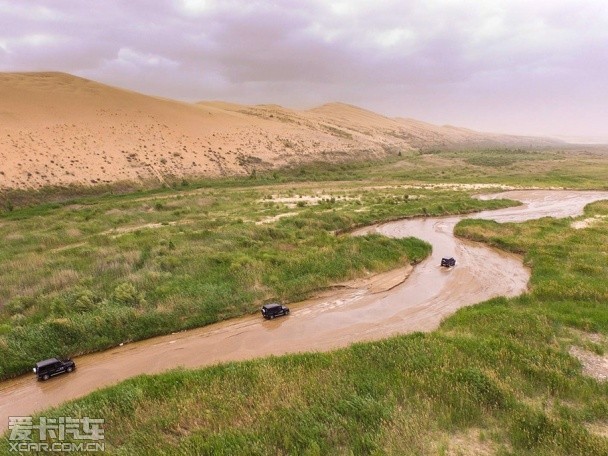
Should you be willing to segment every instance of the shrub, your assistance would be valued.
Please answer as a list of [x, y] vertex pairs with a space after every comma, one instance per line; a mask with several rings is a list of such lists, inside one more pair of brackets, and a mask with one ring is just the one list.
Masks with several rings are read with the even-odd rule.
[[124, 282], [116, 287], [112, 295], [113, 301], [119, 304], [132, 307], [139, 307], [145, 305], [146, 303], [143, 293], [138, 292], [133, 284], [129, 282]]

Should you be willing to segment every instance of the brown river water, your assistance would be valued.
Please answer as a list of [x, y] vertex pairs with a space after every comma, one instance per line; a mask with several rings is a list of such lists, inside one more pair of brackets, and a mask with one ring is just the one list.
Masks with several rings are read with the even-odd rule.
[[[496, 250], [483, 245], [455, 238], [452, 229], [463, 216], [419, 218], [391, 222], [358, 230], [354, 235], [376, 232], [393, 237], [415, 236], [432, 244], [433, 254], [414, 268], [406, 267], [359, 281], [353, 281], [326, 291], [313, 299], [290, 305], [290, 316], [265, 321], [258, 315], [243, 317], [196, 329], [127, 344], [104, 351], [76, 358], [77, 370], [73, 373], [59, 376], [45, 382], [38, 382], [32, 373], [0, 383], [0, 432], [8, 429], [8, 416], [26, 416], [140, 374], [152, 374], [178, 367], [195, 368], [223, 362], [306, 351], [323, 351], [346, 346], [352, 342], [373, 340], [414, 331], [430, 331], [436, 329], [442, 320], [460, 308], [498, 296], [516, 296], [526, 291], [530, 272], [522, 263], [521, 257]], [[568, 217], [581, 215], [585, 204], [608, 198], [608, 192], [591, 191], [525, 190], [486, 195], [479, 198], [507, 198], [521, 201], [523, 205], [512, 208], [477, 213], [465, 217], [489, 219], [501, 222], [520, 222], [547, 216]], [[452, 256], [457, 260], [456, 267], [448, 269], [439, 267], [441, 257]]]

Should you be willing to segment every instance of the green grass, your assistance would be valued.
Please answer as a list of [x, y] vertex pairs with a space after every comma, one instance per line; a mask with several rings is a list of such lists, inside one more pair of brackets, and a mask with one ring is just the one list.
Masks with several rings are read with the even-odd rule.
[[268, 184], [286, 182], [317, 181], [377, 181], [387, 183], [415, 182], [432, 183], [488, 183], [529, 187], [564, 187], [580, 189], [608, 188], [605, 177], [608, 172], [608, 152], [606, 147], [591, 147], [585, 148], [566, 147], [561, 149], [525, 150], [520, 149], [486, 150], [435, 150], [416, 152], [407, 151], [392, 155], [380, 162], [320, 163], [313, 163], [276, 172], [259, 173], [257, 179]]
[[[592, 347], [601, 354], [606, 348], [584, 341], [586, 331], [608, 335], [607, 220], [585, 230], [572, 230], [568, 220], [543, 219], [517, 225], [467, 219], [458, 225], [456, 234], [523, 254], [532, 271], [530, 293], [515, 299], [498, 298], [457, 312], [432, 333], [407, 335], [326, 353], [293, 355], [136, 378], [43, 413], [47, 416], [104, 417], [107, 449], [116, 454], [439, 454], [582, 455], [608, 454], [608, 440], [589, 429], [606, 429], [608, 421], [608, 385], [583, 376], [580, 363], [567, 352], [572, 344]], [[597, 156], [577, 155], [581, 166], [573, 169], [571, 158], [541, 155], [528, 162], [493, 166], [471, 151], [448, 156], [437, 154], [414, 155], [378, 165], [345, 165], [345, 170], [306, 168], [258, 178], [257, 183], [229, 181], [177, 191], [168, 189], [118, 196], [108, 196], [10, 211], [0, 219], [0, 237], [5, 239], [0, 261], [2, 311], [0, 361], [15, 372], [25, 369], [49, 339], [58, 338], [56, 349], [72, 353], [103, 348], [134, 334], [143, 337], [177, 328], [194, 326], [254, 310], [264, 298], [300, 299], [321, 285], [425, 257], [429, 247], [412, 239], [397, 241], [374, 236], [357, 239], [337, 234], [370, 222], [426, 214], [462, 213], [487, 207], [503, 207], [510, 202], [471, 200], [468, 192], [404, 188], [397, 185], [420, 181], [490, 182], [550, 186], [566, 181], [579, 188], [605, 187], [606, 161]], [[287, 206], [278, 198], [320, 195], [322, 203]], [[608, 203], [589, 205], [587, 215], [608, 215]], [[297, 213], [269, 224], [254, 224], [287, 211]], [[108, 230], [141, 226], [124, 234]], [[140, 228], [149, 223], [161, 224], [158, 228]], [[228, 293], [231, 300], [213, 305]], [[0, 453], [9, 453], [3, 440]]]
[[[530, 293], [514, 299], [499, 298], [460, 310], [432, 334], [417, 333], [376, 342], [358, 344], [331, 353], [303, 354], [221, 365], [194, 371], [179, 370], [156, 376], [140, 376], [45, 413], [46, 416], [97, 416], [106, 419], [106, 445], [110, 452], [120, 454], [442, 454], [459, 450], [468, 455], [480, 450], [498, 454], [529, 455], [608, 455], [608, 439], [589, 431], [588, 425], [608, 423], [608, 385], [582, 376], [580, 363], [566, 353], [569, 346], [576, 343], [579, 330], [608, 334], [608, 301], [607, 272], [608, 221], [586, 230], [573, 230], [569, 220], [544, 219], [518, 224], [502, 224], [481, 220], [464, 220], [456, 227], [459, 235], [523, 253], [533, 269]], [[608, 215], [608, 202], [597, 202], [587, 208], [587, 215]]]
[[526, 151], [522, 150], [450, 151], [438, 150], [424, 152], [416, 155], [406, 156], [390, 164], [385, 165], [382, 174], [396, 178], [416, 179], [422, 182], [491, 183], [500, 183], [506, 185], [530, 187], [562, 187], [578, 189], [589, 189], [608, 188], [605, 177], [608, 170], [608, 155], [605, 148]]
[[[15, 209], [0, 216], [0, 238], [4, 241], [0, 262], [0, 378], [27, 372], [37, 360], [54, 356], [72, 356], [111, 347], [121, 343], [209, 324], [228, 318], [255, 312], [265, 300], [278, 299], [287, 302], [301, 300], [332, 283], [422, 260], [429, 252], [429, 246], [415, 239], [398, 240], [372, 236], [354, 238], [342, 233], [361, 225], [410, 216], [462, 213], [514, 204], [507, 201], [480, 201], [463, 192], [400, 188], [363, 188], [356, 183], [327, 183], [321, 186], [308, 184], [243, 187], [234, 186], [155, 191], [116, 196], [110, 195]], [[286, 213], [290, 216], [273, 221], [273, 217]]]
[[[384, 159], [373, 161], [339, 161], [333, 164], [323, 161], [266, 171], [260, 170], [247, 177], [200, 178], [195, 176], [177, 179], [167, 176], [161, 187], [158, 181], [130, 182], [120, 182], [106, 185], [84, 186], [44, 187], [35, 191], [0, 188], [0, 212], [10, 212], [20, 207], [48, 205], [49, 203], [68, 204], [77, 200], [97, 199], [106, 196], [131, 198], [134, 193], [143, 196], [164, 195], [196, 189], [248, 187], [313, 182], [347, 181], [395, 183], [409, 182], [446, 183], [493, 183], [509, 185], [551, 187], [556, 186], [583, 189], [608, 188], [605, 177], [608, 170], [608, 149], [604, 146], [564, 146], [564, 148], [533, 150], [512, 149], [496, 150], [459, 150], [395, 151]], [[328, 160], [339, 160], [339, 153], [327, 156]]]

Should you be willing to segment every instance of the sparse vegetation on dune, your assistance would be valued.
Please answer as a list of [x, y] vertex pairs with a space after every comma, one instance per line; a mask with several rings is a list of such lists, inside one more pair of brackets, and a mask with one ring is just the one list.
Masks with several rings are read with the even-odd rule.
[[386, 158], [374, 160], [354, 160], [350, 157], [343, 157], [340, 161], [332, 163], [313, 161], [306, 164], [289, 165], [280, 169], [252, 168], [248, 175], [216, 178], [165, 176], [163, 183], [157, 179], [143, 179], [137, 182], [127, 181], [87, 186], [43, 186], [35, 191], [19, 189], [0, 188], [0, 212], [9, 212], [20, 207], [41, 206], [48, 204], [69, 204], [75, 200], [91, 198], [96, 201], [99, 197], [124, 195], [128, 199], [136, 192], [143, 196], [164, 195], [207, 188], [257, 187], [268, 185], [285, 185], [312, 182], [344, 182], [361, 181], [370, 184], [375, 182], [381, 185], [401, 185], [405, 183], [486, 183], [530, 187], [563, 187], [577, 189], [606, 188], [606, 181], [608, 149], [600, 147], [578, 148], [573, 147], [564, 149], [524, 150], [520, 149], [460, 150], [392, 151]]
[[561, 142], [546, 138], [530, 138], [480, 133], [468, 130], [393, 119], [350, 105], [331, 103], [312, 110], [298, 111], [274, 105], [242, 106], [219, 102], [190, 104], [147, 96], [62, 73], [0, 73], [0, 98], [3, 102], [3, 121], [0, 125], [0, 188], [25, 189], [72, 185], [110, 185], [118, 181], [154, 182], [158, 185], [177, 179], [209, 177], [244, 176], [286, 165], [318, 161], [335, 162], [357, 159], [377, 159], [408, 152], [420, 146], [493, 147], [503, 144], [514, 146], [559, 146]]

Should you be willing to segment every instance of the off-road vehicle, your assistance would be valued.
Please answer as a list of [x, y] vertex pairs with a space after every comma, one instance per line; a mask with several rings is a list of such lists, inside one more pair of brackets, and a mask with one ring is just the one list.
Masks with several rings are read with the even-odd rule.
[[448, 258], [442, 258], [441, 262], [441, 266], [444, 267], [451, 267], [455, 266], [456, 262], [454, 258], [452, 257]]
[[37, 362], [33, 370], [39, 380], [48, 380], [50, 377], [64, 373], [71, 373], [76, 367], [74, 362], [70, 359], [65, 359], [52, 358]]
[[289, 308], [278, 303], [270, 303], [262, 306], [261, 311], [264, 318], [268, 319], [272, 319], [277, 316], [281, 316], [289, 314]]

